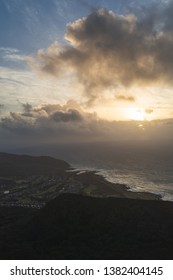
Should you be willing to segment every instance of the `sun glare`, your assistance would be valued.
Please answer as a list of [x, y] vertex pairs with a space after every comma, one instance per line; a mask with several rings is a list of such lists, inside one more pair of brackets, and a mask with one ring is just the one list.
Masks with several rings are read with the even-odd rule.
[[143, 121], [146, 119], [146, 115], [144, 111], [140, 109], [132, 108], [128, 110], [127, 115], [128, 119], [132, 120]]

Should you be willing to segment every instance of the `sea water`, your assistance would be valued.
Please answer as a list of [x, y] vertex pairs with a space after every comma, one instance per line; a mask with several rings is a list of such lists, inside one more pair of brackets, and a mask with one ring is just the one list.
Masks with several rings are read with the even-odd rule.
[[95, 159], [87, 160], [87, 163], [82, 161], [77, 163], [74, 162], [72, 163], [74, 168], [80, 171], [96, 171], [96, 173], [103, 176], [107, 180], [113, 183], [118, 183], [127, 185], [130, 189], [130, 191], [139, 192], [149, 192], [161, 195], [162, 200], [173, 201], [173, 168], [172, 161], [168, 160], [155, 159], [155, 160], [149, 157], [145, 160], [134, 158], [126, 158], [126, 160], [120, 160], [120, 157], [117, 162], [117, 160], [108, 160], [105, 156], [104, 160], [99, 161]]

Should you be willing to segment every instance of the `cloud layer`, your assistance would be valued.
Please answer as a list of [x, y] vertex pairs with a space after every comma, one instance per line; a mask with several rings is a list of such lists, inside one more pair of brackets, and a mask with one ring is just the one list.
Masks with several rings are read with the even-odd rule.
[[[168, 120], [147, 122], [133, 121], [122, 122], [114, 121], [107, 121], [99, 118], [96, 113], [90, 113], [83, 111], [75, 101], [72, 100], [63, 105], [57, 104], [48, 104], [35, 107], [31, 106], [29, 103], [21, 104], [21, 112], [11, 112], [9, 116], [2, 118], [0, 124], [1, 146], [1, 150], [8, 150], [17, 148], [22, 149], [35, 146], [42, 147], [46, 145], [50, 147], [65, 143], [71, 145], [75, 143], [90, 143], [110, 141], [123, 143], [127, 143], [133, 141], [148, 140], [154, 143], [160, 140], [173, 140], [173, 119]], [[150, 114], [152, 113], [152, 109], [148, 108], [146, 113]]]
[[75, 21], [67, 26], [67, 31], [65, 38], [69, 43], [68, 45], [60, 46], [56, 43], [51, 45], [46, 51], [40, 49], [35, 58], [32, 57], [28, 58], [31, 65], [42, 73], [53, 75], [59, 77], [67, 73], [74, 73], [79, 83], [83, 85], [85, 95], [90, 103], [102, 95], [104, 91], [109, 89], [113, 90], [120, 86], [129, 87], [134, 85], [143, 86], [151, 84], [166, 83], [172, 86], [173, 80], [173, 24], [172, 15], [173, 1], [170, 1], [168, 5], [162, 9], [154, 7], [151, 11], [147, 11], [146, 15], [141, 19], [132, 14], [124, 15], [119, 15], [111, 11], [104, 9], [99, 9], [93, 12], [86, 17]]

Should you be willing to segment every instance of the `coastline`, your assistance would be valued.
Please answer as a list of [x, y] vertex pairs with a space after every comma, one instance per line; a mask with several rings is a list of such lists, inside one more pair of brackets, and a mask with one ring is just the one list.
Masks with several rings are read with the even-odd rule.
[[162, 199], [161, 195], [148, 192], [135, 192], [130, 189], [127, 185], [118, 183], [113, 183], [109, 181], [103, 176], [101, 174], [97, 174], [97, 171], [79, 170], [71, 169], [70, 171], [66, 171], [71, 173], [74, 180], [76, 180], [82, 183], [82, 189], [80, 192], [80, 194], [97, 197], [109, 197], [126, 198], [130, 199], [151, 200], [162, 200]]
[[[13, 188], [14, 197], [3, 196], [10, 202], [14, 202], [13, 207], [10, 205], [4, 205], [0, 207], [0, 215], [1, 219], [0, 232], [0, 237], [3, 241], [0, 245], [0, 258], [4, 259], [78, 259], [114, 259], [165, 259], [172, 258], [171, 244], [173, 244], [172, 232], [173, 228], [172, 216], [173, 212], [173, 205], [170, 201], [164, 202], [159, 195], [147, 192], [132, 192], [126, 184], [114, 183], [107, 181], [105, 177], [97, 173], [97, 170], [81, 172], [72, 168], [69, 164], [55, 161], [51, 166], [52, 159], [48, 158], [49, 164], [43, 165], [43, 157], [37, 166], [34, 166], [34, 170], [30, 168], [27, 177], [25, 174], [17, 177], [17, 184], [16, 189]], [[34, 200], [45, 202], [44, 207], [36, 208], [31, 208], [33, 204], [35, 207]], [[24, 202], [30, 195], [31, 199], [28, 202], [27, 208], [15, 203], [15, 201]], [[13, 178], [13, 171], [12, 167], [9, 171], [8, 181]], [[28, 162], [28, 157], [22, 166], [26, 166]], [[21, 166], [18, 161], [17, 169]], [[46, 169], [47, 175], [43, 173]], [[34, 162], [38, 160], [34, 158]]]

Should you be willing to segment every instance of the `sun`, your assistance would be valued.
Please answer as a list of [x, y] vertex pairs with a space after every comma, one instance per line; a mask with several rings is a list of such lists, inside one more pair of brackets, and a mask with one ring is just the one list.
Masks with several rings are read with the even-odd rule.
[[128, 108], [127, 114], [127, 118], [131, 120], [142, 121], [144, 121], [146, 118], [146, 114], [144, 110], [135, 108], [130, 108], [129, 110]]

